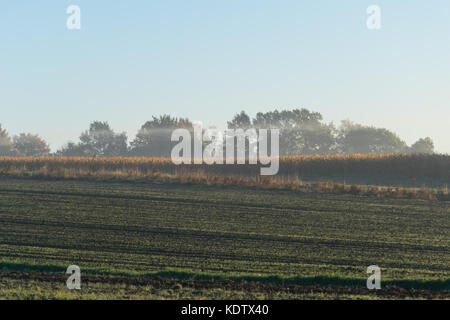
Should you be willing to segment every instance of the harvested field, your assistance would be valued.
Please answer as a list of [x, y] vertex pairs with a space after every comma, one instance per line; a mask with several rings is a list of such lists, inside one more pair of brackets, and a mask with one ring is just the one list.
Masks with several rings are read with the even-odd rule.
[[367, 266], [375, 264], [381, 267], [383, 283], [390, 295], [405, 299], [410, 291], [425, 297], [448, 297], [450, 269], [449, 265], [450, 257], [450, 207], [448, 202], [407, 199], [381, 199], [365, 196], [310, 193], [271, 189], [265, 190], [245, 187], [162, 184], [145, 182], [65, 181], [34, 179], [0, 179], [0, 266], [4, 279], [12, 279], [15, 284], [23, 277], [35, 276], [36, 285], [48, 283], [47, 277], [65, 277], [65, 269], [72, 264], [80, 265], [85, 280], [112, 292], [116, 281], [142, 288], [155, 279], [166, 279], [171, 285], [178, 281], [183, 288], [212, 282], [214, 287], [223, 288], [229, 280], [232, 285], [229, 289], [252, 293], [246, 289], [255, 286], [262, 292], [270, 291], [283, 292], [297, 286], [298, 298], [302, 290], [312, 290], [318, 294], [326, 294], [326, 288], [330, 287], [330, 294], [345, 297], [344, 292], [357, 295], [366, 293]]

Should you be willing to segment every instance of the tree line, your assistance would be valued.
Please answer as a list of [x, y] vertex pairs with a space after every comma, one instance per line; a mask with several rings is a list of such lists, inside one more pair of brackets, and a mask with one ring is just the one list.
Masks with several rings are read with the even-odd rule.
[[[326, 123], [320, 113], [302, 109], [262, 112], [257, 113], [252, 119], [245, 111], [236, 114], [227, 124], [228, 129], [278, 129], [280, 133], [280, 155], [302, 155], [351, 154], [358, 153], [362, 154], [409, 153], [434, 153], [434, 142], [428, 137], [420, 139], [410, 146], [397, 135], [388, 129], [366, 126], [345, 120], [337, 127], [332, 123]], [[96, 121], [92, 122], [87, 130], [81, 133], [78, 142], [70, 142], [52, 154], [46, 141], [36, 134], [23, 133], [10, 137], [6, 130], [0, 125], [0, 156], [47, 156], [51, 155], [101, 157], [126, 156], [170, 157], [171, 151], [175, 143], [171, 141], [171, 134], [173, 130], [178, 128], [193, 129], [193, 124], [188, 118], [178, 118], [167, 115], [162, 115], [144, 123], [133, 140], [129, 142], [126, 132], [115, 132], [107, 122]]]

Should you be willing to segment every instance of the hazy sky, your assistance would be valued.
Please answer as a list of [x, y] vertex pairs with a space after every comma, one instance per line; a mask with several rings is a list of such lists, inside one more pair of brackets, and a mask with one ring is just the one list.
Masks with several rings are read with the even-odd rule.
[[[127, 131], [131, 139], [139, 127], [152, 116], [165, 113], [223, 127], [235, 113], [245, 109], [249, 114], [281, 108], [305, 107], [322, 113], [327, 121], [338, 123], [344, 119], [391, 129], [411, 144], [420, 137], [431, 136], [439, 152], [450, 152], [450, 0], [415, 1], [313, 0], [148, 0], [144, 1], [60, 0], [13, 0], [0, 3], [0, 122], [12, 135], [22, 132], [38, 133], [49, 142], [54, 150], [69, 140], [76, 141], [92, 120], [106, 120], [118, 131]], [[382, 30], [368, 30], [366, 8], [374, 3], [382, 9]], [[68, 30], [66, 8], [72, 4], [81, 6], [81, 30]]]

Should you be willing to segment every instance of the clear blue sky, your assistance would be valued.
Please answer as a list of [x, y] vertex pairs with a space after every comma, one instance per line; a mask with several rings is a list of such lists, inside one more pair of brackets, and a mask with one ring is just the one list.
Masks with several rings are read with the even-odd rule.
[[[23, 132], [38, 133], [49, 142], [54, 150], [69, 140], [76, 141], [92, 120], [106, 120], [118, 131], [127, 131], [131, 139], [139, 127], [153, 115], [167, 113], [223, 127], [235, 113], [245, 109], [250, 115], [276, 108], [306, 107], [322, 113], [327, 121], [338, 123], [344, 119], [391, 129], [411, 144], [420, 137], [431, 136], [435, 142], [438, 151], [450, 153], [450, 4], [447, 0], [374, 1], [354, 0], [308, 0], [149, 0], [145, 1], [61, 0], [2, 1], [0, 6], [0, 123], [12, 134]], [[366, 29], [366, 8], [374, 3], [382, 8], [382, 29], [375, 31]], [[69, 31], [66, 27], [66, 9], [71, 3], [81, 7], [81, 31]]]

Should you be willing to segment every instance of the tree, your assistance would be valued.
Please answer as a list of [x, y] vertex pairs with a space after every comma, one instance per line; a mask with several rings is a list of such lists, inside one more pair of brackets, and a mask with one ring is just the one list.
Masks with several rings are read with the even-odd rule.
[[363, 154], [376, 153], [399, 153], [407, 151], [407, 144], [394, 133], [384, 128], [377, 128], [358, 125], [346, 126], [341, 133], [341, 146], [344, 153], [359, 153]]
[[74, 157], [81, 156], [88, 156], [89, 154], [88, 149], [84, 146], [79, 145], [81, 144], [72, 143], [74, 142], [69, 142], [59, 150], [56, 153], [56, 155], [61, 156], [70, 156]]
[[[83, 154], [90, 156], [109, 157], [127, 155], [128, 150], [126, 133], [116, 133], [112, 130], [107, 122], [94, 121], [90, 126], [89, 130], [81, 134], [80, 139], [80, 143], [76, 150], [82, 150]], [[72, 150], [76, 146], [72, 145]]]
[[253, 119], [253, 126], [260, 129], [280, 129], [280, 155], [313, 154], [326, 154], [332, 152], [336, 142], [334, 134], [336, 130], [332, 124], [326, 124], [322, 123], [323, 119], [322, 115], [317, 112], [312, 112], [303, 108], [302, 109], [284, 110], [280, 112], [276, 110], [272, 112], [262, 113], [257, 113], [256, 118]]
[[319, 122], [312, 122], [304, 124], [304, 128], [301, 133], [300, 145], [300, 149], [302, 154], [310, 155], [317, 154], [323, 155], [332, 153], [336, 153], [338, 149], [336, 138], [336, 133], [337, 131], [333, 123], [328, 124], [324, 124]]
[[0, 156], [17, 156], [20, 152], [14, 147], [12, 142], [6, 130], [2, 129], [1, 123], [0, 126]]
[[47, 143], [41, 138], [37, 135], [21, 133], [21, 134], [13, 137], [13, 144], [15, 148], [19, 151], [20, 155], [27, 156], [44, 156], [49, 155], [50, 149]]
[[412, 153], [417, 153], [430, 154], [434, 153], [434, 144], [431, 138], [429, 137], [425, 137], [427, 138], [422, 138], [417, 141], [411, 146], [409, 151]]
[[4, 137], [8, 138], [9, 136], [6, 130], [2, 128], [1, 123], [0, 125], [0, 137]]
[[350, 131], [364, 128], [364, 126], [360, 124], [355, 123], [347, 119], [348, 120], [342, 120], [341, 123], [339, 130], [339, 138], [344, 138]]
[[172, 148], [175, 144], [171, 141], [171, 137], [173, 130], [180, 128], [191, 130], [193, 130], [193, 124], [186, 118], [177, 118], [167, 115], [163, 115], [158, 118], [153, 116], [151, 121], [147, 121], [144, 125], [142, 125], [135, 138], [131, 143], [130, 155], [139, 156], [170, 157]]
[[249, 129], [252, 125], [250, 118], [246, 113], [245, 111], [241, 111], [241, 113], [235, 115], [233, 119], [231, 121], [227, 122], [229, 130], [230, 129], [245, 129], [243, 130]]

